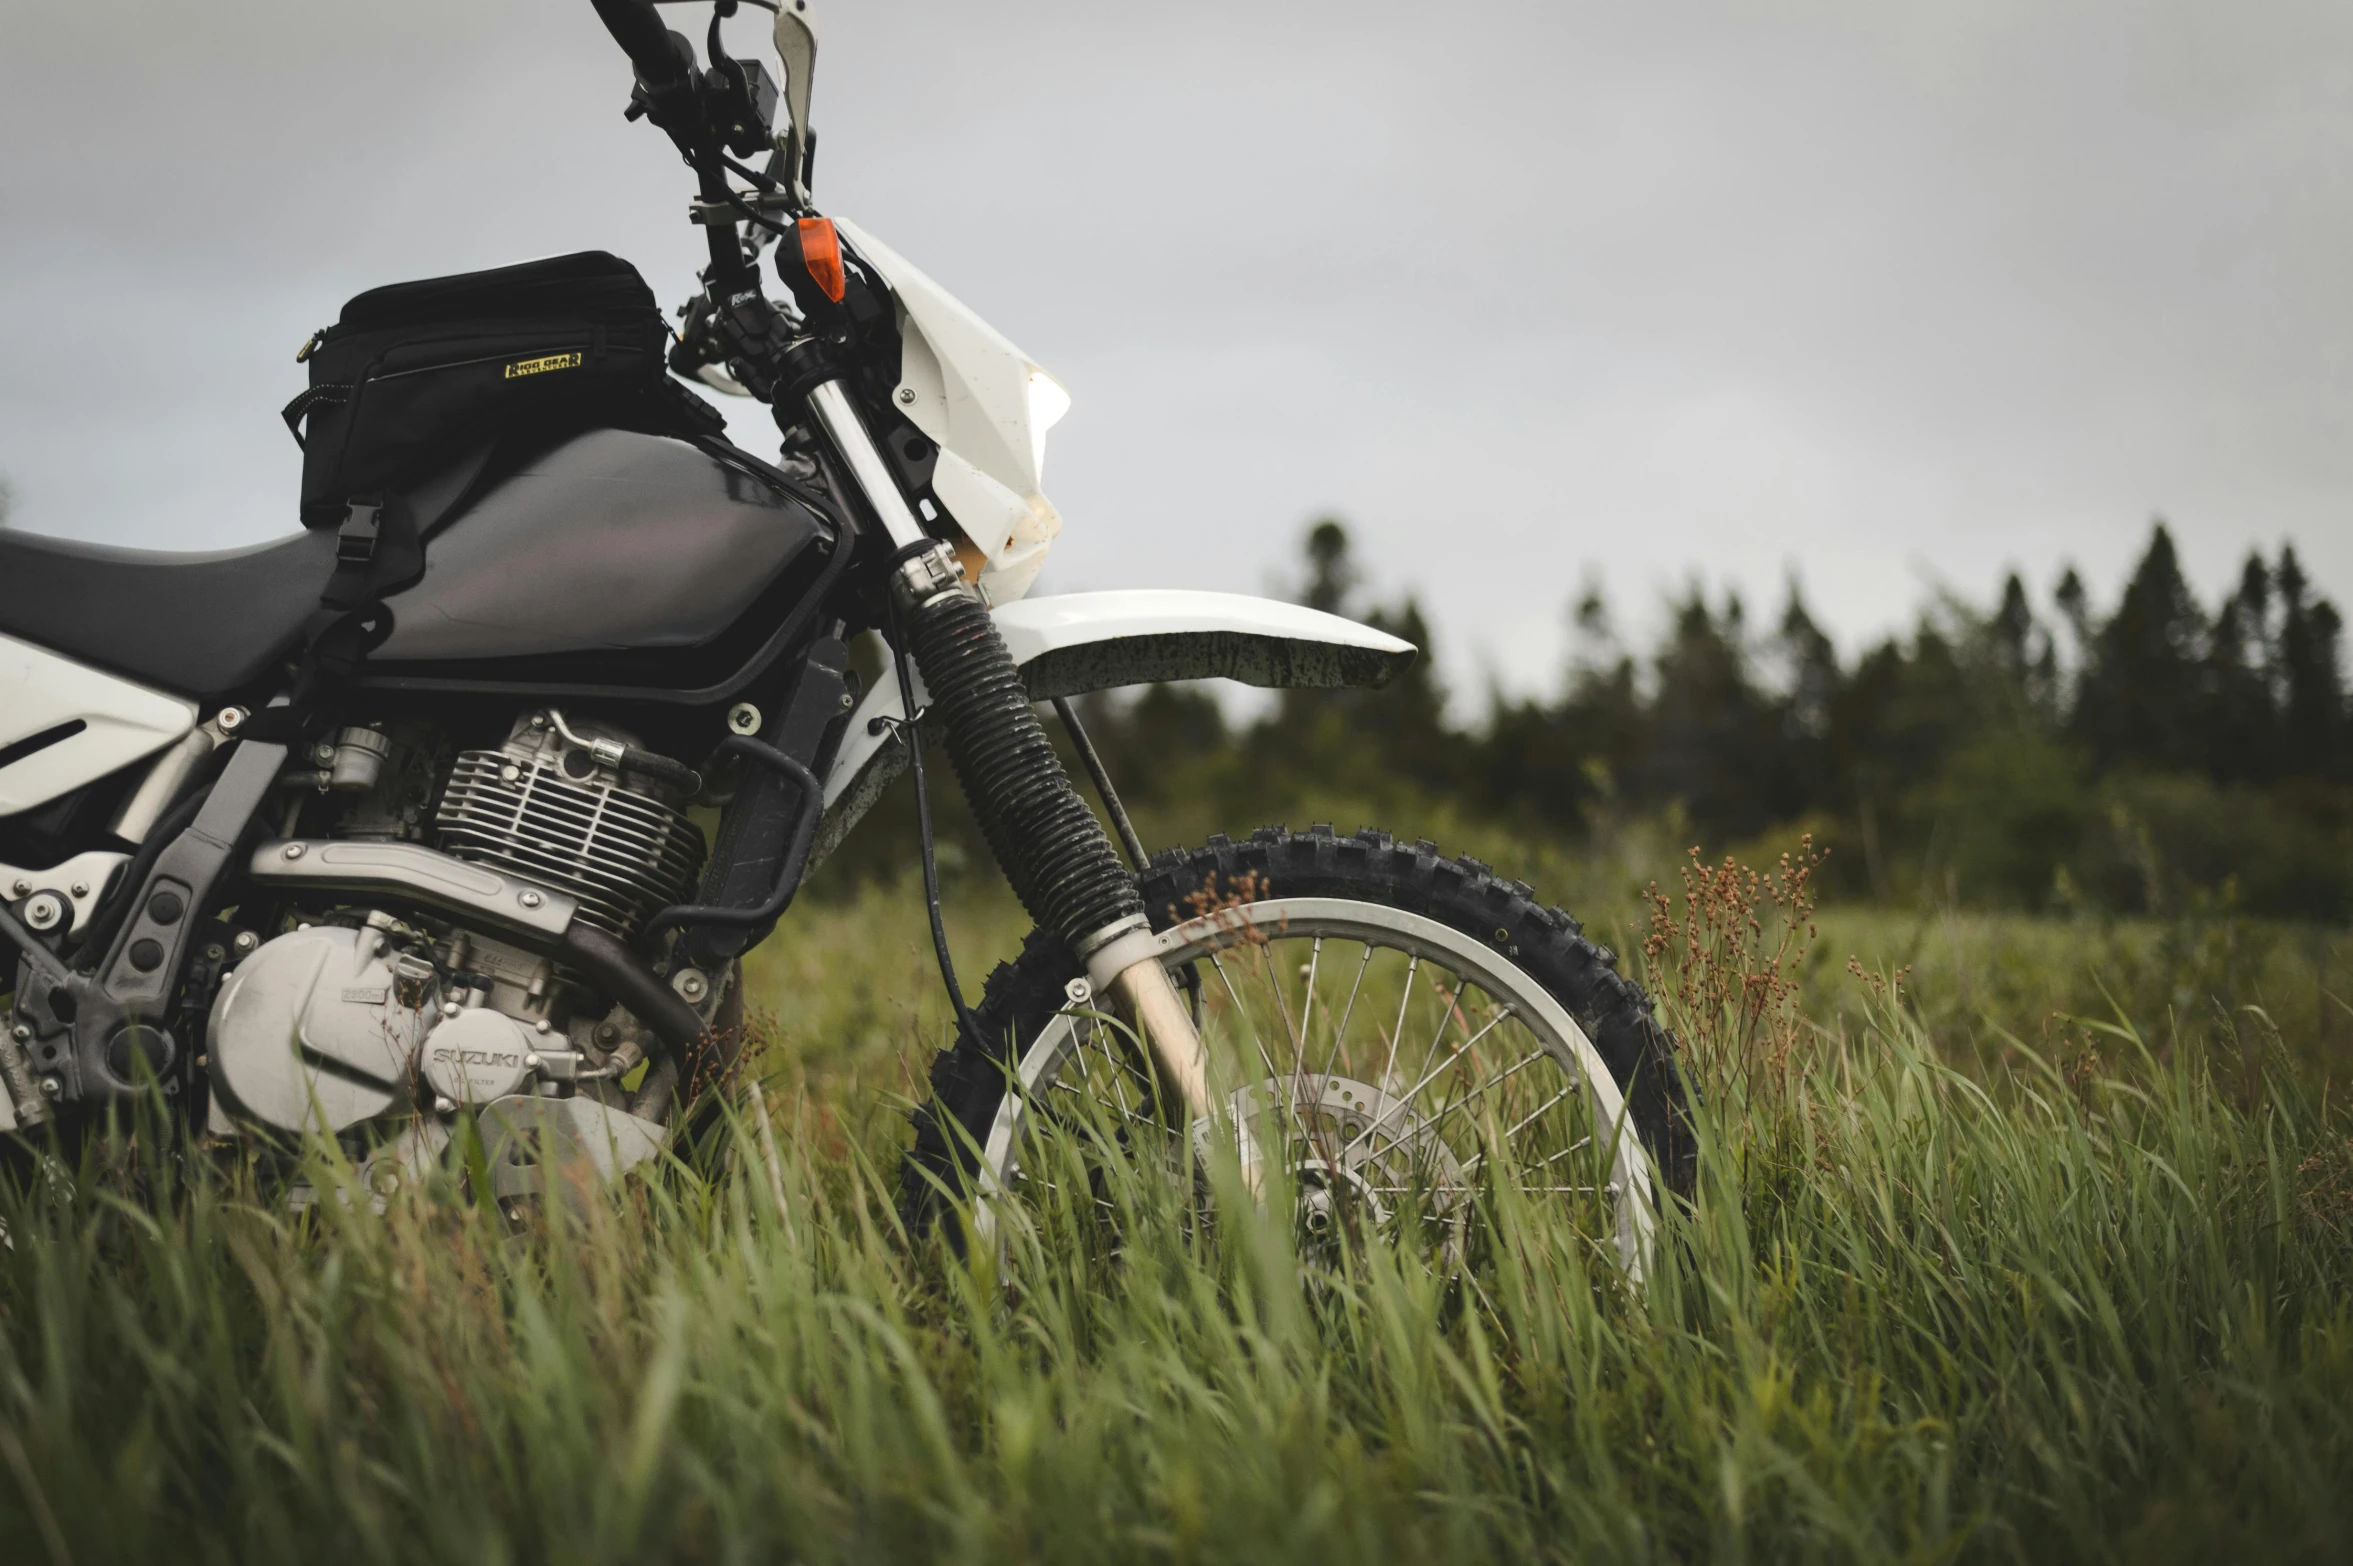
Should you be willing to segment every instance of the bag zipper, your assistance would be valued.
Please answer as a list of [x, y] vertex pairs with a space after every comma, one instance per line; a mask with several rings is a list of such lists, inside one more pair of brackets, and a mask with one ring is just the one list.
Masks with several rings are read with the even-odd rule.
[[[517, 358], [517, 353], [511, 351], [461, 360], [440, 362], [372, 375], [366, 378], [374, 383], [451, 369], [469, 367]], [[560, 349], [540, 350], [557, 352], [576, 351], [585, 353], [585, 349]]]

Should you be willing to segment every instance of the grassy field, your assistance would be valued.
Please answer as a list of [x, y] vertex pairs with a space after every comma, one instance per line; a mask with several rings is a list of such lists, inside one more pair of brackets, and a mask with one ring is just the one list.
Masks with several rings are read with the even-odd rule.
[[[2117, 1050], [2117, 1042], [2084, 1024], [2125, 1024], [2162, 1054], [2178, 1042], [2236, 1041], [2247, 1007], [2259, 1008], [2282, 1049], [2323, 1074], [2353, 1062], [2353, 930], [2278, 923], [2195, 905], [2168, 919], [1999, 913], [1964, 908], [1823, 908], [1797, 973], [1804, 1012], [1823, 1027], [1860, 1029], [1870, 986], [1850, 981], [1849, 965], [1902, 979], [1908, 1017], [1948, 1062], [1996, 1068], [2013, 1038], [2041, 1050]], [[917, 884], [911, 871], [892, 884], [818, 878], [795, 923], [753, 957], [750, 992], [772, 1018], [778, 1068], [816, 1085], [830, 1103], [849, 1080], [907, 1093], [949, 1027]], [[1449, 852], [1473, 855], [1579, 916], [1590, 934], [1636, 961], [1653, 919], [1646, 892], [1656, 886], [1680, 903], [1691, 853], [1655, 826], [1626, 830], [1599, 847], [1542, 842], [1421, 799], [1406, 804], [1322, 799], [1314, 820], [1414, 820]], [[1018, 949], [1027, 921], [990, 869], [958, 860], [946, 870], [951, 940], [968, 991]], [[1212, 828], [1198, 811], [1139, 812], [1139, 827], [1150, 842], [1199, 842]], [[1746, 856], [1766, 867], [1799, 842], [1751, 845]]]
[[[2328, 1081], [2348, 1034], [2345, 933], [2253, 926], [2206, 914], [2145, 924], [1831, 909], [1807, 943], [1767, 904], [1711, 880], [1689, 906], [1659, 846], [1537, 853], [1456, 822], [1457, 845], [1537, 883], [1650, 974], [1707, 1083], [1703, 1181], [1692, 1208], [1667, 1213], [1648, 1287], [1632, 1292], [1559, 1215], [1498, 1203], [1482, 1263], [1465, 1275], [1381, 1248], [1303, 1273], [1288, 1229], [1224, 1183], [1204, 1233], [1165, 1174], [1115, 1170], [1121, 1239], [1051, 1207], [1017, 1229], [1001, 1267], [966, 1268], [898, 1231], [892, 1207], [905, 1101], [946, 1026], [918, 901], [904, 886], [824, 886], [750, 966], [772, 1136], [749, 1118], [716, 1164], [591, 1193], [519, 1236], [452, 1187], [290, 1213], [229, 1171], [170, 1178], [136, 1156], [0, 1192], [0, 1560], [644, 1561], [677, 1559], [1730, 1560], [2344, 1558], [2353, 1548], [2353, 1123]], [[952, 877], [951, 927], [970, 988], [1020, 940], [1018, 912], [971, 870]], [[1651, 877], [1668, 879], [1673, 930], [1649, 952]]]

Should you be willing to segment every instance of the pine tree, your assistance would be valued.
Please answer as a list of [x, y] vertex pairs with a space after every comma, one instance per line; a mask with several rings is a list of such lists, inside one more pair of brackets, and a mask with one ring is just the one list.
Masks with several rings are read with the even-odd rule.
[[1788, 598], [1775, 640], [1786, 668], [1787, 690], [1784, 731], [1794, 737], [1819, 737], [1827, 732], [1831, 710], [1843, 678], [1833, 643], [1810, 616], [1795, 578], [1788, 585]]
[[1796, 580], [1792, 578], [1774, 645], [1783, 666], [1784, 689], [1779, 702], [1780, 765], [1773, 780], [1783, 795], [1777, 802], [1785, 814], [1798, 816], [1827, 806], [1841, 786], [1831, 740], [1831, 726], [1845, 678], [1834, 645], [1809, 614]]
[[1463, 751], [1448, 730], [1445, 714], [1446, 694], [1436, 675], [1434, 636], [1414, 597], [1409, 594], [1400, 607], [1389, 611], [1373, 609], [1364, 622], [1421, 648], [1421, 656], [1380, 691], [1364, 692], [1351, 704], [1356, 729], [1371, 738], [1393, 769], [1439, 790], [1452, 786], [1462, 773]]
[[2078, 657], [2087, 654], [2092, 638], [2088, 593], [2076, 569], [2071, 564], [2064, 571], [2054, 591], [2054, 601], [2074, 638]]
[[2000, 603], [1987, 629], [1998, 669], [2023, 690], [2028, 678], [2032, 656], [2030, 645], [2037, 628], [2023, 582], [2014, 570], [2005, 579]]
[[1332, 614], [1342, 614], [1361, 581], [1361, 573], [1353, 558], [1351, 540], [1343, 522], [1328, 516], [1311, 523], [1304, 545], [1309, 574], [1300, 600], [1308, 607]]
[[[2000, 688], [1988, 691], [1987, 715], [2007, 724], [2028, 723], [2051, 724], [2062, 702], [2055, 634], [2036, 615], [2022, 579], [2013, 571], [2007, 575], [1995, 614], [1984, 625], [1984, 644]], [[2082, 585], [2069, 573], [2079, 600]]]
[[2286, 775], [2339, 780], [2352, 771], [2346, 738], [2348, 719], [2340, 650], [2342, 618], [2327, 598], [2307, 599], [2309, 584], [2291, 546], [2283, 550], [2276, 578], [2281, 608], [2278, 645], [2283, 724], [2281, 760]]
[[1445, 692], [1437, 679], [1432, 630], [1411, 595], [1395, 609], [1354, 613], [1356, 596], [1363, 579], [1345, 523], [1328, 516], [1311, 523], [1302, 545], [1307, 570], [1299, 601], [1323, 612], [1351, 615], [1417, 646], [1421, 654], [1387, 686], [1378, 690], [1286, 689], [1274, 719], [1255, 734], [1252, 744], [1263, 759], [1342, 778], [1363, 769], [1414, 780], [1434, 789], [1452, 788], [1461, 778], [1465, 752], [1445, 724]]
[[2209, 640], [2207, 666], [2209, 708], [2205, 726], [2206, 768], [2219, 781], [2267, 781], [2276, 775], [2280, 761], [2280, 717], [2276, 689], [2276, 648], [2270, 625], [2271, 577], [2259, 552], [2249, 554], [2237, 587], [2221, 602]]
[[2094, 632], [2076, 699], [2072, 727], [2102, 769], [2131, 764], [2162, 770], [2200, 770], [2206, 762], [2201, 720], [2207, 708], [2205, 673], [2206, 625], [2202, 611], [2183, 576], [2169, 530], [2160, 520], [2114, 614]]
[[1644, 793], [1655, 802], [1681, 801], [1698, 830], [1717, 841], [1751, 835], [1784, 815], [1789, 799], [1778, 764], [1785, 758], [1776, 731], [1778, 714], [1750, 678], [1743, 606], [1736, 594], [1728, 595], [1722, 613], [1712, 613], [1696, 585], [1677, 610], [1673, 633], [1656, 661], [1657, 687], [1652, 705], [1651, 742], [1643, 769]]

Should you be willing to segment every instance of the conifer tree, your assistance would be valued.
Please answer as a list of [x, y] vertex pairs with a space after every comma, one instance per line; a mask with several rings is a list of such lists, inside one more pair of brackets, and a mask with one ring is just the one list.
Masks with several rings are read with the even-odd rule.
[[2265, 781], [2276, 775], [2279, 764], [2280, 720], [2276, 691], [2276, 648], [2270, 625], [2271, 576], [2259, 552], [2249, 554], [2237, 586], [2220, 604], [2209, 640], [2205, 763], [2212, 776], [2221, 781]]
[[1447, 730], [1444, 691], [1437, 678], [1433, 632], [1412, 595], [1394, 609], [1355, 610], [1356, 594], [1364, 579], [1345, 523], [1329, 515], [1312, 523], [1302, 543], [1307, 571], [1299, 601], [1323, 612], [1349, 615], [1414, 644], [1421, 654], [1384, 689], [1368, 691], [1285, 690], [1281, 698], [1274, 732], [1261, 734], [1257, 747], [1268, 756], [1283, 753], [1335, 773], [1366, 765], [1441, 790], [1453, 787], [1463, 774], [1462, 750]]
[[1351, 541], [1343, 522], [1328, 515], [1311, 524], [1304, 543], [1309, 575], [1300, 599], [1308, 607], [1328, 613], [1343, 614], [1362, 576], [1353, 558]]
[[1787, 792], [1783, 807], [1796, 813], [1822, 808], [1830, 798], [1842, 792], [1830, 733], [1844, 679], [1834, 645], [1808, 612], [1794, 576], [1775, 641], [1785, 674], [1778, 725], [1785, 759], [1777, 783]]
[[2027, 679], [2032, 655], [2030, 646], [2036, 627], [2024, 585], [2018, 574], [2013, 570], [2005, 580], [1999, 605], [1988, 627], [1991, 644], [1997, 667], [2023, 690]]
[[2182, 574], [2171, 533], [2160, 519], [2113, 615], [2094, 632], [2077, 693], [2072, 726], [2103, 768], [2129, 764], [2169, 770], [2201, 769], [2207, 758], [2200, 721], [2205, 712], [2205, 617]]
[[2276, 577], [2281, 608], [2279, 632], [2280, 690], [2283, 710], [2282, 765], [2288, 776], [2342, 780], [2348, 773], [2346, 696], [2340, 657], [2342, 618], [2326, 598], [2306, 598], [2310, 587], [2292, 547], [2284, 548]]

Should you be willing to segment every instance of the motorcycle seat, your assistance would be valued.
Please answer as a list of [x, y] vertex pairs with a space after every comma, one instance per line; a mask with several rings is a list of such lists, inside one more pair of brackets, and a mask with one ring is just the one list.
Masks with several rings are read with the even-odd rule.
[[0, 633], [195, 700], [222, 696], [254, 686], [290, 647], [334, 568], [338, 535], [331, 529], [310, 531], [253, 547], [219, 552], [167, 552], [124, 549], [0, 529]]

